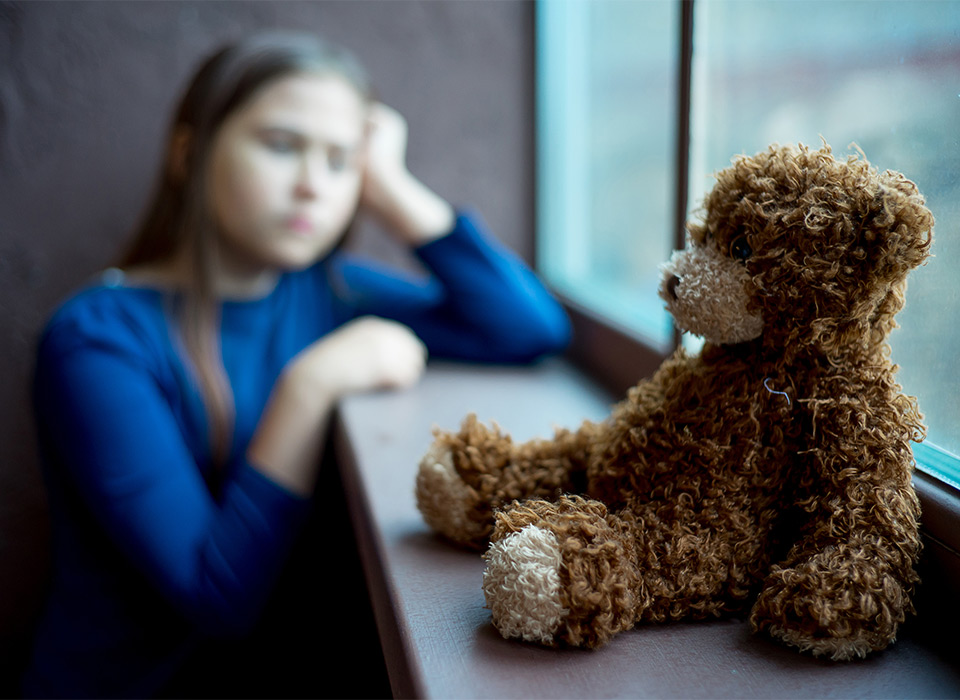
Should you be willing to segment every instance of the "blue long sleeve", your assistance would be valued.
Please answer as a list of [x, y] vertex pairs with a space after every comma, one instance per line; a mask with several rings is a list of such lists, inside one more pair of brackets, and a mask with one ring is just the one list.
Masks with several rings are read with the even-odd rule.
[[[44, 431], [44, 447], [53, 461], [66, 467], [69, 479], [125, 556], [166, 595], [173, 606], [202, 629], [215, 635], [248, 628], [260, 606], [285, 548], [306, 510], [306, 502], [286, 492], [240, 460], [228, 467], [232, 472], [218, 501], [213, 497], [188, 446], [142, 340], [132, 331], [128, 335], [115, 328], [97, 334], [93, 328], [103, 319], [75, 317], [51, 328], [41, 346], [39, 364], [42, 369], [37, 390], [38, 408]], [[86, 336], [98, 335], [98, 344], [71, 347], [78, 335], [77, 323], [86, 324]]]
[[54, 532], [54, 570], [50, 602], [38, 632], [32, 672], [25, 682], [25, 692], [38, 695], [140, 695], [153, 693], [201, 637], [239, 634], [251, 628], [310, 505], [267, 479], [236, 456], [226, 468], [222, 491], [214, 496], [206, 480], [211, 476], [202, 403], [167, 333], [165, 306], [157, 292], [99, 287], [82, 292], [62, 308], [49, 325], [39, 346], [34, 398]]
[[461, 214], [452, 233], [414, 250], [433, 277], [424, 279], [403, 276], [347, 259], [338, 261], [334, 273], [345, 296], [355, 306], [355, 312], [383, 316], [402, 322], [414, 330], [435, 356], [472, 361], [522, 363], [563, 349], [570, 340], [570, 324], [565, 312], [528, 267], [515, 255], [487, 235], [477, 217]]

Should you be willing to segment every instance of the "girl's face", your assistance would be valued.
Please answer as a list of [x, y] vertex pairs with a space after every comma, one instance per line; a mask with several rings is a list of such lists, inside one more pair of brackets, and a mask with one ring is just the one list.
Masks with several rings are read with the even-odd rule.
[[208, 177], [210, 205], [219, 230], [219, 258], [222, 266], [255, 272], [267, 269], [289, 270], [305, 268], [335, 246], [356, 210], [361, 189], [367, 105], [354, 88], [343, 79], [332, 75], [294, 74], [268, 83], [245, 104], [226, 118], [213, 140]]

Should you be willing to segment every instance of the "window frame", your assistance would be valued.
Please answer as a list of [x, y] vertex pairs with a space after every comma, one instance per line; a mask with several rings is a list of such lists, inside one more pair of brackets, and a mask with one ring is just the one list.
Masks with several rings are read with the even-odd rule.
[[[566, 355], [606, 389], [618, 396], [634, 385], [639, 377], [648, 376], [680, 346], [681, 333], [674, 327], [671, 340], [666, 351], [646, 341], [642, 335], [555, 290], [556, 294], [570, 316], [574, 334]], [[684, 246], [687, 215], [689, 166], [693, 24], [693, 0], [680, 0], [680, 12], [677, 75], [678, 85], [676, 101], [678, 125], [674, 147], [675, 169], [672, 188], [674, 198], [672, 219], [673, 249], [680, 249]], [[542, 157], [543, 137], [538, 128], [535, 134], [535, 150], [538, 164], [537, 178]], [[540, 231], [543, 212], [539, 200], [535, 212], [535, 231]], [[541, 52], [536, 50], [535, 72], [539, 79]], [[534, 235], [534, 259], [538, 259], [539, 236]], [[534, 13], [541, 13], [541, 3], [551, 0], [538, 0]], [[538, 92], [536, 114], [541, 114], [541, 99]], [[534, 24], [538, 33], [542, 24], [539, 16]]]

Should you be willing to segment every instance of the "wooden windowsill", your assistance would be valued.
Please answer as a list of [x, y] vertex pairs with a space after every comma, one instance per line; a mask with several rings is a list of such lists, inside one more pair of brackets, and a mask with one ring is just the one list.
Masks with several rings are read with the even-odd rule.
[[466, 414], [474, 411], [483, 422], [495, 421], [519, 440], [551, 435], [554, 426], [574, 426], [584, 419], [601, 419], [614, 399], [566, 363], [557, 359], [528, 369], [432, 364], [420, 385], [410, 391], [351, 397], [341, 404], [333, 437], [393, 690], [397, 697], [741, 697], [943, 697], [960, 695], [960, 666], [939, 635], [920, 624], [911, 624], [892, 648], [861, 662], [833, 663], [806, 656], [751, 633], [741, 620], [640, 627], [620, 635], [601, 650], [550, 649], [503, 639], [490, 624], [481, 589], [483, 563], [479, 554], [460, 550], [432, 535], [415, 508], [413, 490], [418, 461], [431, 442], [431, 427], [455, 429]]

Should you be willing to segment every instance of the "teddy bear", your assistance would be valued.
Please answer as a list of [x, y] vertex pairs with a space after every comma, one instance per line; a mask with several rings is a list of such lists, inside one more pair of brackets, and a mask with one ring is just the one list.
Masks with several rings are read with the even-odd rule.
[[552, 438], [516, 443], [495, 424], [489, 427], [468, 415], [458, 432], [435, 429], [434, 441], [420, 463], [416, 481], [417, 504], [427, 524], [453, 543], [486, 551], [482, 586], [493, 623], [503, 636], [552, 646], [597, 647], [634, 625], [737, 615], [749, 618], [751, 628], [811, 654], [841, 660], [863, 657], [890, 644], [911, 608], [919, 549], [919, 504], [910, 480], [914, 462], [910, 445], [925, 435], [916, 400], [901, 393], [887, 340], [904, 301], [907, 274], [929, 256], [934, 220], [915, 184], [896, 171], [878, 172], [861, 153], [837, 159], [824, 141], [821, 148], [774, 145], [719, 172], [701, 207], [701, 221], [687, 224], [688, 244], [665, 264], [659, 292], [678, 327], [705, 339], [698, 354], [679, 349], [649, 378], [641, 380], [601, 423], [587, 421], [574, 430], [558, 428]]

